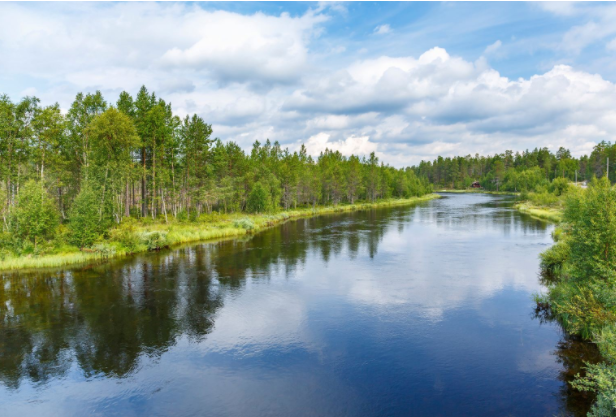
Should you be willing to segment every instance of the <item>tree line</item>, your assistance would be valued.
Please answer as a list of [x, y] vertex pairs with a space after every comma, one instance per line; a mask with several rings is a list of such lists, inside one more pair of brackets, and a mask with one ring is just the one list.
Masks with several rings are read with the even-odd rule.
[[[418, 176], [427, 177], [434, 186], [445, 188], [469, 188], [473, 182], [478, 181], [484, 189], [494, 191], [533, 191], [540, 187], [545, 187], [557, 178], [564, 178], [570, 181], [582, 181], [605, 176], [608, 168], [608, 157], [613, 165], [616, 161], [616, 143], [602, 141], [596, 145], [590, 155], [585, 155], [578, 158], [573, 157], [568, 149], [562, 147], [554, 154], [546, 148], [536, 148], [531, 151], [515, 152], [508, 150], [501, 154], [490, 156], [471, 155], [445, 158], [440, 156], [433, 161], [423, 161], [413, 168]], [[610, 169], [609, 177], [612, 182], [616, 182], [616, 169]]]
[[320, 204], [329, 205], [425, 195], [433, 190], [428, 181], [410, 168], [397, 169], [381, 162], [374, 153], [366, 157], [344, 156], [338, 151], [326, 150], [313, 159], [303, 145], [294, 153], [277, 142], [254, 143], [250, 152], [244, 152], [238, 144], [213, 137], [212, 126], [196, 114], [182, 118], [174, 114], [171, 104], [151, 93], [143, 86], [135, 97], [123, 91], [115, 104], [108, 103], [99, 91], [87, 94], [79, 93], [66, 113], [58, 105], [42, 106], [38, 98], [28, 96], [15, 103], [6, 95], [0, 96], [0, 195], [3, 232], [31, 241], [36, 247], [37, 239], [49, 239], [60, 224], [72, 225], [75, 232], [97, 226], [99, 232], [129, 217], [158, 219], [162, 221], [198, 217], [201, 213], [222, 212], [266, 212]]

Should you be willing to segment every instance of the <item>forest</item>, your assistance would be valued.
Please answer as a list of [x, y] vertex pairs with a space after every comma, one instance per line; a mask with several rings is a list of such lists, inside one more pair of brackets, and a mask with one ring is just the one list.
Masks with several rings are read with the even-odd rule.
[[67, 112], [63, 112], [58, 104], [43, 106], [37, 98], [28, 96], [15, 103], [6, 95], [0, 96], [0, 193], [2, 224], [0, 251], [5, 256], [51, 253], [72, 248], [86, 248], [108, 238], [111, 229], [130, 220], [161, 223], [195, 221], [213, 213], [273, 213], [302, 207], [331, 206], [421, 196], [432, 192], [431, 184], [411, 168], [397, 169], [383, 163], [372, 153], [368, 157], [344, 156], [339, 152], [327, 150], [315, 158], [307, 154], [305, 146], [294, 152], [268, 140], [264, 143], [255, 142], [248, 154], [235, 142], [225, 142], [213, 136], [212, 126], [197, 115], [181, 118], [174, 114], [171, 105], [143, 86], [135, 97], [123, 91], [116, 103], [108, 103], [100, 92], [77, 95]]
[[[440, 188], [463, 189], [468, 187], [475, 181], [479, 181], [483, 189], [491, 191], [509, 191], [516, 192], [536, 190], [541, 187], [549, 188], [552, 181], [559, 178], [564, 178], [570, 181], [583, 181], [606, 176], [608, 158], [612, 163], [616, 162], [616, 145], [609, 142], [600, 142], [594, 148], [590, 155], [585, 155], [578, 158], [573, 157], [570, 151], [562, 147], [554, 154], [546, 148], [536, 148], [531, 151], [515, 152], [508, 150], [503, 153], [492, 156], [469, 155], [450, 158], [439, 157], [432, 162], [423, 161], [413, 169], [419, 177], [427, 177], [434, 186]], [[616, 170], [610, 170], [609, 177], [613, 184], [616, 180]]]

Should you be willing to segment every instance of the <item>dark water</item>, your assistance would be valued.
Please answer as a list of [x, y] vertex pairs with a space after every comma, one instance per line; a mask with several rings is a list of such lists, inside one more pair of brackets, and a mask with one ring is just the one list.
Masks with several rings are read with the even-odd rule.
[[565, 338], [557, 326], [535, 317], [531, 294], [540, 290], [537, 255], [551, 244], [551, 226], [513, 211], [510, 198], [481, 195], [454, 195], [414, 207], [400, 207], [295, 221], [242, 240], [197, 245], [88, 268], [32, 274], [5, 275], [0, 286], [0, 416], [120, 415], [125, 416], [524, 416], [585, 415], [589, 399], [568, 390], [566, 382], [581, 368], [581, 359], [594, 355], [589, 346]]

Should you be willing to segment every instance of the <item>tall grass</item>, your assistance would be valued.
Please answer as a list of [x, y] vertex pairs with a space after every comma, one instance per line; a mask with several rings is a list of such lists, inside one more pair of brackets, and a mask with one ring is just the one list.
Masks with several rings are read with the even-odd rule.
[[75, 247], [65, 247], [63, 253], [37, 256], [6, 257], [0, 260], [0, 270], [10, 270], [63, 267], [68, 265], [93, 263], [159, 248], [201, 241], [238, 237], [265, 229], [293, 218], [307, 217], [391, 206], [408, 205], [441, 197], [436, 194], [431, 194], [419, 197], [383, 200], [372, 203], [361, 203], [322, 207], [294, 209], [276, 213], [258, 214], [237, 213], [233, 214], [222, 214], [214, 213], [201, 216], [197, 222], [184, 223], [176, 221], [165, 223], [161, 221], [131, 222], [122, 225], [111, 231], [109, 239], [98, 243], [89, 251], [84, 252]]
[[562, 211], [558, 209], [554, 208], [544, 207], [538, 207], [533, 205], [529, 203], [516, 204], [515, 208], [521, 212], [529, 215], [533, 217], [558, 223], [562, 221]]

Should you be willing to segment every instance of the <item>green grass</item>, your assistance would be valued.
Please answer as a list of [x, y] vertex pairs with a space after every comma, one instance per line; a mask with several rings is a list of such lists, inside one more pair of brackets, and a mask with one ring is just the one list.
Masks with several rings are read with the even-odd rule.
[[524, 203], [516, 204], [515, 208], [521, 212], [529, 215], [536, 218], [553, 222], [558, 223], [562, 220], [562, 211], [559, 209], [547, 207], [535, 206], [530, 203], [526, 202]]
[[[0, 261], [0, 270], [16, 270], [63, 267], [70, 265], [103, 262], [110, 259], [148, 251], [148, 246], [143, 237], [157, 231], [168, 247], [172, 246], [209, 240], [232, 238], [258, 232], [290, 219], [348, 212], [382, 207], [408, 205], [441, 197], [435, 193], [420, 197], [383, 200], [373, 203], [362, 203], [323, 207], [294, 209], [276, 213], [262, 214], [251, 214], [243, 213], [202, 215], [199, 221], [183, 223], [175, 221], [165, 223], [160, 221], [136, 222], [126, 227], [121, 226], [111, 231], [112, 238], [95, 245], [93, 252], [84, 252], [75, 247], [63, 247], [64, 253], [35, 256], [6, 257]], [[129, 250], [119, 235], [134, 242]]]

